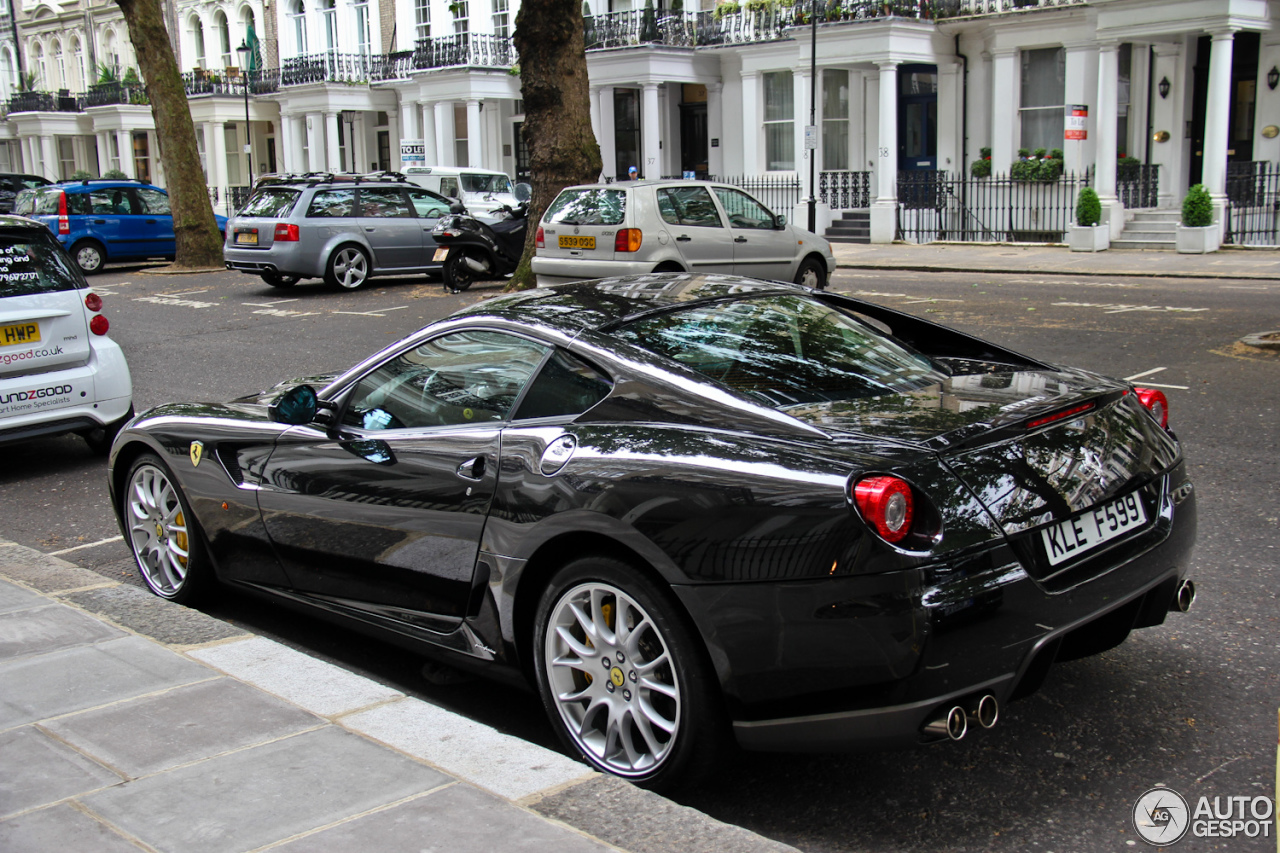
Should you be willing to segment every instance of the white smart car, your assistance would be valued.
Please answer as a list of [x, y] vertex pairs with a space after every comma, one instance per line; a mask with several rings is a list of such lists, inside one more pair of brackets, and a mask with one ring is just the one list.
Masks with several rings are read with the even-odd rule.
[[0, 445], [41, 436], [76, 432], [84, 437], [95, 453], [106, 454], [117, 431], [133, 416], [131, 376], [123, 351], [107, 334], [110, 324], [102, 312], [102, 299], [91, 290], [62, 247], [43, 223], [17, 216], [0, 215]]

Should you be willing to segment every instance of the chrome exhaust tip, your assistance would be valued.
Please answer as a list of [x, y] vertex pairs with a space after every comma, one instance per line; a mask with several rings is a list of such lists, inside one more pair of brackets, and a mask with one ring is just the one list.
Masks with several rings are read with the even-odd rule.
[[981, 697], [969, 708], [968, 715], [969, 719], [985, 729], [991, 729], [996, 725], [999, 719], [999, 708], [998, 701], [994, 695], [986, 694]]
[[968, 726], [966, 712], [961, 706], [953, 706], [943, 715], [927, 723], [923, 728], [923, 732], [929, 735], [940, 737], [945, 736], [952, 740], [959, 741], [966, 735]]
[[1184, 613], [1190, 610], [1195, 600], [1196, 595], [1196, 591], [1194, 582], [1190, 580], [1184, 580], [1176, 592], [1174, 604], [1177, 610]]

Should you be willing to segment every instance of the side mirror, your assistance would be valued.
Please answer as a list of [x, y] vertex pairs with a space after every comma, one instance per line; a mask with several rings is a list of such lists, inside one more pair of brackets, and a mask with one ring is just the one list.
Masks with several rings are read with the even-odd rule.
[[775, 229], [780, 230], [784, 228], [787, 224], [787, 220], [785, 215], [775, 215]]
[[532, 195], [532, 188], [530, 184], [525, 182], [515, 183], [514, 194], [518, 201], [522, 202], [526, 202], [530, 200]]
[[453, 214], [466, 214], [467, 212], [465, 205], [459, 200], [454, 200], [450, 205], [449, 212]]
[[311, 423], [315, 419], [318, 408], [318, 399], [314, 388], [308, 385], [301, 385], [293, 388], [276, 400], [269, 408], [270, 420], [290, 425], [303, 425]]

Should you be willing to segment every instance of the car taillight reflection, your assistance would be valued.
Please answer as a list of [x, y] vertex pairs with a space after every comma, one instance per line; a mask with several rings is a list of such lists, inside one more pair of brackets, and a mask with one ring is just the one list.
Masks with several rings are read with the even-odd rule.
[[299, 241], [300, 237], [299, 225], [293, 224], [280, 223], [275, 226], [274, 236], [274, 240], [278, 242], [294, 242]]
[[1158, 389], [1134, 387], [1139, 400], [1152, 414], [1162, 428], [1168, 428], [1168, 402], [1165, 394]]

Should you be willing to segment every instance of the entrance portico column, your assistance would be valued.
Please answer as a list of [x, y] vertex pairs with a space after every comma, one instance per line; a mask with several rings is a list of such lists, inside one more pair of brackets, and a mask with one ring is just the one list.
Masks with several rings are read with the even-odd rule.
[[1119, 237], [1124, 225], [1123, 206], [1117, 196], [1117, 153], [1118, 119], [1117, 115], [1118, 57], [1118, 43], [1101, 43], [1099, 47], [1099, 67], [1097, 97], [1095, 188], [1102, 206], [1102, 223], [1110, 223], [1112, 240]]
[[793, 117], [794, 143], [794, 168], [801, 180], [801, 184], [805, 189], [801, 192], [802, 197], [807, 197], [809, 157], [816, 153], [807, 151], [804, 147], [805, 131], [809, 116], [811, 76], [810, 67], [795, 70], [793, 77]]
[[708, 159], [708, 170], [711, 175], [724, 175], [723, 140], [723, 82], [716, 81], [707, 85]]
[[132, 147], [132, 135], [131, 131], [121, 129], [116, 131], [120, 162], [120, 168], [129, 180], [137, 178], [134, 162]]
[[326, 172], [337, 173], [341, 171], [341, 150], [339, 140], [339, 115], [337, 111], [329, 110], [324, 112], [326, 152]]
[[441, 165], [437, 143], [435, 112], [432, 104], [424, 100], [418, 102], [418, 108], [421, 120], [421, 137], [424, 142], [424, 166]]
[[474, 168], [484, 168], [483, 155], [483, 134], [480, 101], [473, 98], [466, 101], [467, 123], [467, 146], [468, 166]]
[[435, 130], [438, 165], [452, 167], [456, 166], [456, 138], [454, 114], [454, 104], [450, 101], [439, 101], [434, 104]]
[[1205, 130], [1202, 167], [1202, 182], [1213, 200], [1215, 221], [1222, 225], [1224, 219], [1222, 212], [1226, 202], [1227, 151], [1229, 142], [1229, 112], [1231, 103], [1233, 44], [1234, 28], [1211, 33], [1210, 62], [1206, 103]]
[[282, 173], [289, 174], [293, 172], [295, 167], [293, 157], [293, 138], [295, 130], [292, 117], [286, 113], [282, 112], [280, 118], [280, 129], [279, 133], [280, 147], [280, 169]]
[[589, 104], [592, 130], [595, 138], [598, 142], [602, 137], [600, 99], [602, 87], [598, 86], [589, 86]]
[[601, 124], [601, 134], [596, 137], [601, 147], [602, 169], [602, 178], [616, 177], [618, 167], [616, 149], [616, 131], [614, 105], [614, 88], [610, 86], [599, 87], [598, 94], [598, 108]]
[[307, 172], [320, 172], [324, 170], [324, 160], [322, 114], [318, 113], [310, 113], [305, 116], [305, 132]]
[[898, 87], [897, 68], [899, 63], [895, 61], [879, 62], [879, 135], [877, 149], [877, 196], [870, 209], [870, 239], [872, 243], [891, 243], [896, 236], [898, 207], [896, 192], [898, 172], [898, 143], [897, 139], [898, 119]]
[[206, 140], [212, 139], [212, 146], [206, 149], [209, 167], [207, 180], [218, 189], [220, 203], [225, 214], [230, 215], [231, 211], [228, 187], [225, 122], [211, 122], [206, 125]]
[[754, 175], [760, 173], [759, 143], [762, 132], [762, 123], [760, 119], [760, 72], [751, 71], [742, 73], [742, 120], [743, 136], [742, 140], [743, 174]]
[[658, 94], [658, 84], [653, 82], [643, 83], [641, 120], [642, 130], [642, 142], [640, 172], [641, 178], [656, 179], [662, 176], [661, 152], [661, 114]]
[[40, 139], [40, 143], [45, 177], [53, 181], [61, 180], [61, 168], [54, 139], [51, 135], [43, 134]]
[[[418, 108], [415, 102], [405, 99], [400, 102], [398, 135], [392, 128], [391, 137], [394, 145], [398, 150], [400, 140], [421, 139], [422, 137], [418, 130]], [[398, 151], [393, 150], [393, 162], [398, 163], [400, 168], [404, 167], [404, 162], [400, 160]], [[416, 165], [418, 161], [410, 161]]]

